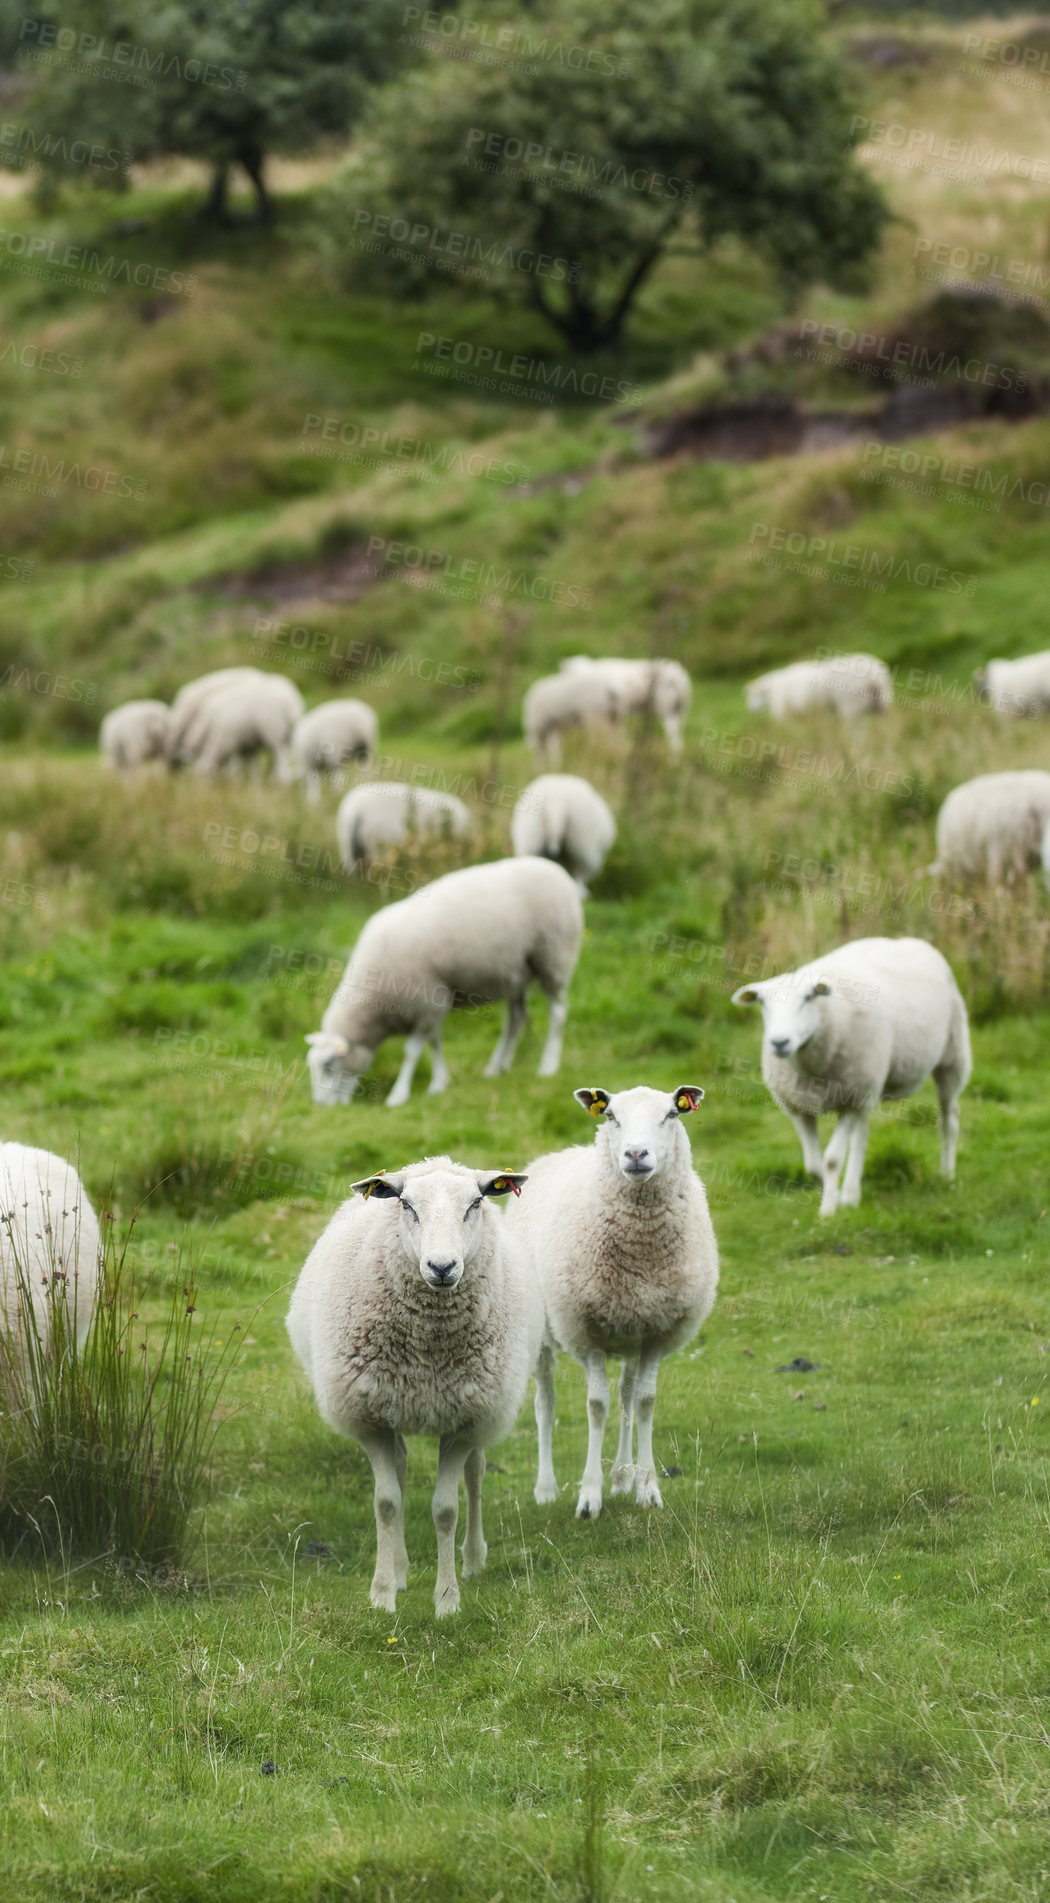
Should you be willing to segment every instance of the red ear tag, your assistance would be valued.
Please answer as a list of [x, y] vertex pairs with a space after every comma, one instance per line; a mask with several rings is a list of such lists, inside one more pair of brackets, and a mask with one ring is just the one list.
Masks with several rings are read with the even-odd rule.
[[495, 1180], [493, 1187], [498, 1190], [510, 1190], [516, 1198], [521, 1196], [521, 1188], [511, 1177], [503, 1176]]

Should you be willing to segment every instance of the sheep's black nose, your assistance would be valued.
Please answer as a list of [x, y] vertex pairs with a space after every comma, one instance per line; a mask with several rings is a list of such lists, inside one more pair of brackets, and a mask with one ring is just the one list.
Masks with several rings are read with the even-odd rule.
[[455, 1260], [443, 1263], [438, 1263], [428, 1260], [427, 1265], [428, 1272], [434, 1279], [436, 1283], [444, 1284], [450, 1281], [458, 1265]]
[[790, 1041], [788, 1037], [775, 1037], [770, 1040], [773, 1049], [775, 1053], [782, 1056], [787, 1052]]

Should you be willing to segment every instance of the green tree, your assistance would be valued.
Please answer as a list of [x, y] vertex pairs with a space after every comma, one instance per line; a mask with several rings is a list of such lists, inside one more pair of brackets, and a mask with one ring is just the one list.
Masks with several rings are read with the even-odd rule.
[[[205, 161], [213, 171], [204, 211], [213, 218], [225, 217], [231, 168], [239, 166], [251, 181], [261, 221], [273, 215], [264, 173], [268, 154], [304, 151], [323, 137], [346, 134], [361, 111], [369, 86], [393, 72], [395, 31], [402, 11], [394, 0], [202, 0], [51, 0], [48, 19], [28, 35], [27, 68], [38, 75], [35, 89], [23, 108], [36, 133], [38, 162], [56, 175], [74, 170], [73, 142], [86, 141], [119, 149], [129, 162], [175, 154]], [[50, 150], [40, 145], [41, 134], [50, 134]]]
[[823, 33], [824, 11], [809, 0], [545, 0], [490, 39], [485, 63], [433, 57], [377, 99], [365, 141], [334, 183], [334, 204], [341, 243], [367, 247], [407, 290], [433, 280], [434, 271], [520, 293], [580, 352], [614, 343], [642, 286], [678, 233], [701, 254], [730, 233], [763, 254], [793, 291], [818, 277], [843, 282], [873, 250], [886, 215], [878, 189], [853, 160], [852, 97], [842, 61]]

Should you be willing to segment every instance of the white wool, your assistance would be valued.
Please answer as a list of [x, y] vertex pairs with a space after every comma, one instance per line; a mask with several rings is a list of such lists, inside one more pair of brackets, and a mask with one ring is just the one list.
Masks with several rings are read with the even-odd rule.
[[1050, 711], [1050, 650], [1014, 659], [997, 659], [989, 661], [977, 676], [985, 698], [998, 712], [1017, 717], [1031, 717]]
[[343, 1204], [317, 1242], [298, 1279], [287, 1318], [289, 1334], [327, 1424], [361, 1443], [374, 1469], [377, 1557], [371, 1603], [392, 1612], [409, 1570], [404, 1543], [405, 1434], [435, 1436], [440, 1442], [438, 1481], [432, 1508], [438, 1541], [437, 1615], [443, 1616], [459, 1607], [454, 1554], [459, 1478], [465, 1469], [468, 1508], [463, 1577], [483, 1568], [486, 1551], [480, 1518], [485, 1448], [509, 1433], [517, 1417], [544, 1333], [543, 1304], [520, 1247], [487, 1197], [518, 1193], [525, 1178], [512, 1172], [476, 1171], [439, 1156], [365, 1180], [362, 1193]]
[[302, 699], [294, 685], [282, 677], [259, 674], [254, 679], [231, 682], [207, 695], [183, 736], [181, 757], [191, 759], [198, 774], [211, 775], [236, 767], [262, 753], [271, 752], [277, 778], [290, 778], [289, 743], [294, 726], [302, 711]]
[[[910, 1097], [932, 1076], [940, 1103], [942, 1174], [953, 1177], [959, 1123], [958, 1100], [972, 1070], [967, 1012], [948, 962], [927, 940], [873, 938], [852, 941], [799, 969], [737, 990], [734, 1003], [761, 1005], [764, 1024], [761, 1068], [768, 1090], [796, 1127], [807, 1169], [824, 1184], [820, 1215], [860, 1203], [869, 1111], [883, 1100]], [[824, 1157], [820, 1153], [816, 1118], [827, 1111], [840, 1117]], [[841, 1194], [838, 1180], [845, 1164]]]
[[351, 1100], [358, 1078], [388, 1035], [407, 1036], [402, 1069], [386, 1101], [392, 1106], [407, 1102], [416, 1063], [427, 1043], [432, 1048], [432, 1094], [444, 1089], [449, 1079], [441, 1047], [442, 1022], [450, 1010], [507, 1000], [507, 1022], [484, 1075], [499, 1076], [509, 1067], [525, 1018], [529, 983], [538, 982], [549, 1000], [549, 1030], [538, 1074], [554, 1075], [559, 1066], [569, 987], [583, 935], [582, 907], [575, 885], [564, 869], [539, 858], [520, 858], [475, 866], [448, 874], [375, 914], [364, 926], [339, 985], [323, 1017], [321, 1031], [311, 1035], [308, 1059], [314, 1102], [330, 1105]]
[[561, 734], [576, 726], [592, 727], [623, 716], [621, 702], [600, 673], [589, 668], [542, 677], [532, 683], [524, 696], [522, 714], [526, 742], [538, 758], [556, 766], [560, 759]]
[[948, 795], [939, 811], [936, 828], [937, 858], [930, 871], [985, 877], [995, 884], [1039, 866], [1044, 833], [1050, 820], [1050, 772], [1031, 769], [983, 775], [958, 786]]
[[308, 796], [313, 803], [320, 797], [321, 775], [334, 775], [349, 762], [366, 763], [376, 752], [378, 745], [378, 721], [373, 709], [360, 699], [347, 698], [319, 704], [303, 714], [296, 723], [291, 736], [290, 754], [293, 771], [306, 779]]
[[892, 678], [886, 665], [876, 657], [860, 652], [789, 664], [755, 679], [747, 687], [747, 704], [749, 711], [765, 711], [775, 718], [784, 718], [820, 708], [830, 709], [847, 718], [888, 709], [893, 703]]
[[[546, 1304], [550, 1338], [538, 1368], [536, 1409], [539, 1438], [538, 1502], [558, 1497], [551, 1452], [554, 1392], [552, 1343], [574, 1356], [587, 1371], [589, 1448], [577, 1506], [577, 1517], [590, 1518], [602, 1508], [602, 1441], [608, 1409], [607, 1356], [622, 1358], [620, 1440], [612, 1477], [613, 1494], [633, 1492], [638, 1505], [662, 1505], [652, 1449], [652, 1429], [657, 1373], [662, 1359], [694, 1337], [714, 1304], [718, 1278], [718, 1252], [703, 1186], [693, 1166], [683, 1115], [695, 1108], [703, 1092], [688, 1085], [670, 1093], [641, 1086], [611, 1095], [592, 1086], [575, 1093], [582, 1106], [606, 1117], [592, 1144], [549, 1153], [528, 1166], [529, 1194], [507, 1212], [507, 1224], [522, 1239]], [[635, 1410], [638, 1429], [637, 1462], [632, 1443]]]
[[514, 854], [547, 857], [564, 865], [576, 882], [583, 898], [587, 896], [587, 882], [597, 876], [614, 841], [617, 827], [612, 813], [602, 796], [582, 777], [564, 774], [549, 774], [538, 777], [525, 789], [512, 814], [511, 828]]
[[169, 760], [174, 764], [184, 764], [190, 756], [184, 750], [186, 737], [199, 712], [209, 698], [235, 682], [262, 678], [262, 670], [247, 666], [236, 666], [212, 671], [185, 684], [177, 692], [171, 704], [168, 749]]
[[412, 833], [459, 836], [470, 830], [473, 818], [464, 803], [453, 795], [405, 783], [370, 781], [353, 788], [342, 800], [336, 816], [336, 836], [343, 865], [349, 870], [373, 860], [385, 849], [402, 844]]
[[610, 689], [617, 717], [628, 714], [652, 712], [661, 722], [673, 751], [681, 750], [682, 726], [691, 701], [692, 683], [686, 670], [679, 662], [664, 658], [650, 660], [590, 657], [577, 655], [562, 661], [562, 671], [579, 676], [588, 669]]
[[171, 711], [165, 703], [157, 700], [143, 699], [126, 703], [112, 710], [102, 721], [99, 734], [99, 745], [106, 764], [119, 770], [127, 770], [166, 757]]
[[28, 1285], [38, 1340], [46, 1347], [49, 1336], [52, 1285], [67, 1314], [78, 1344], [83, 1342], [90, 1323], [99, 1274], [100, 1238], [96, 1216], [73, 1165], [52, 1153], [15, 1142], [0, 1143], [0, 1288], [4, 1325], [15, 1369], [24, 1364], [24, 1340], [18, 1339], [28, 1322], [23, 1300], [19, 1302], [19, 1284]]

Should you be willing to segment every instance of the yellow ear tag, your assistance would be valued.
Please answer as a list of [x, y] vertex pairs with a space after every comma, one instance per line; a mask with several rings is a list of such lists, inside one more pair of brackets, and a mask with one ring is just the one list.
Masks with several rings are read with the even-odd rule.
[[684, 1093], [681, 1093], [676, 1101], [676, 1106], [680, 1112], [688, 1112], [694, 1107], [691, 1098]]
[[605, 1107], [600, 1099], [594, 1098], [589, 1106], [589, 1113], [597, 1119], [602, 1115]]

